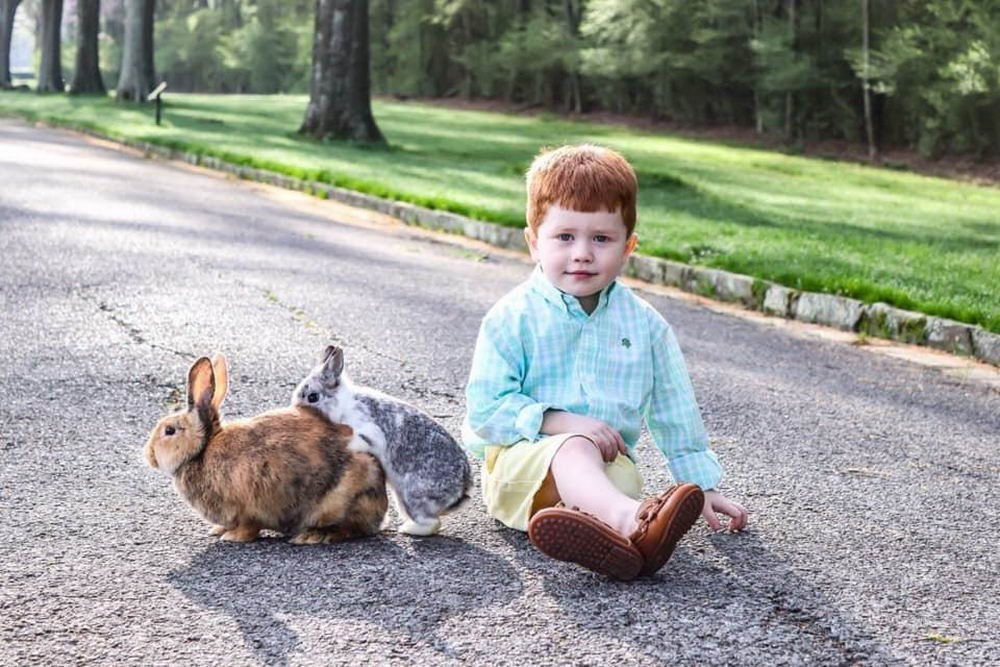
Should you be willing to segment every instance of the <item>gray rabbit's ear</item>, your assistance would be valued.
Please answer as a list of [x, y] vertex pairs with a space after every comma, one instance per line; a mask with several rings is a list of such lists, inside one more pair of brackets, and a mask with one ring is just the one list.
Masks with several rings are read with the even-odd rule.
[[194, 362], [189, 371], [187, 396], [189, 410], [206, 408], [211, 404], [215, 391], [215, 379], [211, 361], [206, 357], [202, 357]]
[[335, 346], [331, 345], [326, 348], [322, 373], [322, 381], [326, 384], [336, 384], [344, 368], [344, 359], [343, 350]]

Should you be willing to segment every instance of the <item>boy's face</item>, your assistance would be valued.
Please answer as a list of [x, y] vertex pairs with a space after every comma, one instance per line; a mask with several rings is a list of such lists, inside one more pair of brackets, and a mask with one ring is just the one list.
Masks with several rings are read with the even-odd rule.
[[590, 312], [596, 304], [599, 293], [619, 275], [626, 261], [635, 248], [637, 241], [636, 234], [628, 235], [621, 213], [607, 211], [583, 212], [553, 205], [548, 210], [536, 232], [528, 227], [525, 232], [532, 258], [539, 263], [545, 276], [556, 288], [581, 300], [581, 305]]

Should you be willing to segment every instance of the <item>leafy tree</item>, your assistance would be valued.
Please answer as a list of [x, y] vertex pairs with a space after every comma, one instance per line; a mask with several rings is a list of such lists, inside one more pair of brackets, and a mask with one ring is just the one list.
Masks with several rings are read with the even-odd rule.
[[[1000, 155], [1000, 6], [994, 0], [577, 0], [369, 0], [369, 88], [377, 93], [398, 96], [485, 98], [568, 111], [609, 110], [699, 124], [735, 124], [797, 142], [837, 137], [866, 144], [874, 158], [883, 144], [915, 146], [929, 156], [953, 152]], [[162, 0], [155, 4], [156, 64], [173, 89], [227, 92], [313, 91], [315, 65], [311, 66], [318, 5], [310, 0]], [[95, 70], [83, 57], [95, 51], [101, 61], [97, 74], [128, 82], [119, 65], [126, 62], [128, 9], [152, 0], [71, 0], [65, 11], [78, 14], [79, 38], [66, 40], [78, 59], [73, 78]], [[9, 31], [18, 0], [0, 0], [0, 87], [9, 87]], [[101, 17], [95, 45], [93, 22], [84, 25], [82, 11], [99, 4]], [[151, 54], [138, 59], [149, 66], [139, 96], [154, 84]], [[37, 0], [27, 6], [32, 17], [56, 1]], [[48, 81], [59, 58], [44, 57]], [[339, 83], [342, 98], [356, 84]], [[361, 83], [359, 69], [351, 80]]]
[[899, 20], [886, 31], [880, 47], [872, 56], [876, 66], [873, 73], [880, 91], [887, 95], [890, 115], [901, 122], [893, 123], [890, 130], [893, 141], [916, 144], [924, 154], [935, 156], [947, 152], [973, 152], [981, 155], [1000, 151], [1000, 10], [994, 3], [984, 3], [967, 0], [934, 0], [926, 2], [904, 4], [900, 9]]
[[407, 0], [398, 2], [383, 0], [378, 5], [378, 19], [375, 24], [380, 31], [374, 42], [386, 44], [377, 61], [378, 79], [384, 83], [380, 91], [402, 97], [417, 96], [443, 96], [452, 92], [450, 77], [450, 65], [447, 34], [438, 14], [436, 0]]

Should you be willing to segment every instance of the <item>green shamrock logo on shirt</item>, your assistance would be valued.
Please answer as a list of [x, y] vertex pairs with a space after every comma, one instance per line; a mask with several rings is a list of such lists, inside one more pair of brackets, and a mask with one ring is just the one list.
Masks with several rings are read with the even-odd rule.
[[627, 349], [631, 347], [631, 343], [629, 339], [627, 337], [623, 337], [621, 341], [621, 345]]

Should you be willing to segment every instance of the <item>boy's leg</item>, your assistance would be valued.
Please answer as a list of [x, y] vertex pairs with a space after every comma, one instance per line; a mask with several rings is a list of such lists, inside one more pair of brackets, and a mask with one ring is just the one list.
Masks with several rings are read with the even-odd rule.
[[[543, 483], [534, 496], [528, 530], [530, 540], [540, 551], [555, 559], [573, 562], [593, 571], [620, 580], [633, 580], [645, 565], [643, 556], [622, 532], [622, 525], [612, 525], [609, 520], [628, 527], [628, 523], [618, 521], [621, 515], [634, 517], [639, 503], [621, 492], [609, 478], [605, 465], [595, 445], [586, 437], [570, 436], [565, 439], [548, 461], [548, 470]], [[594, 487], [588, 493], [583, 489], [588, 484]], [[554, 507], [562, 501], [567, 507]]]
[[[568, 507], [575, 507], [598, 518], [627, 538], [637, 529], [637, 518], [640, 502], [622, 493], [608, 477], [605, 469], [606, 465], [596, 445], [587, 438], [575, 436], [566, 440], [553, 457], [550, 466], [550, 473], [559, 499]], [[536, 504], [550, 500], [536, 498]]]
[[[631, 579], [632, 556], [617, 541], [622, 535], [643, 563], [638, 574], [650, 575], [660, 569], [670, 557], [676, 544], [700, 516], [703, 494], [694, 484], [675, 484], [658, 496], [639, 502], [625, 494], [608, 478], [604, 462], [597, 447], [586, 437], [574, 436], [567, 439], [552, 458], [548, 476], [534, 499], [529, 535], [541, 550], [560, 560], [568, 560], [619, 579]], [[567, 507], [578, 508], [580, 512], [563, 509], [540, 510], [556, 504], [560, 499]], [[599, 526], [602, 522], [618, 534], [602, 536]]]

